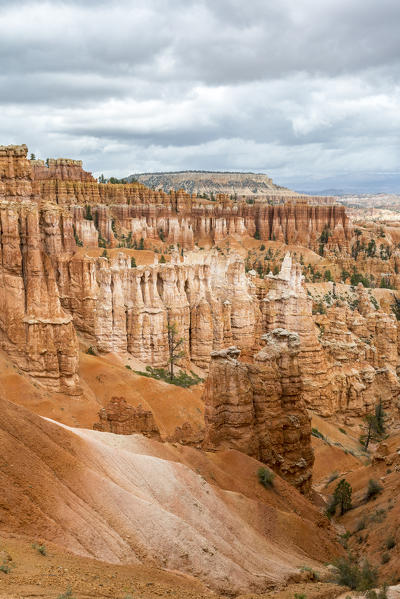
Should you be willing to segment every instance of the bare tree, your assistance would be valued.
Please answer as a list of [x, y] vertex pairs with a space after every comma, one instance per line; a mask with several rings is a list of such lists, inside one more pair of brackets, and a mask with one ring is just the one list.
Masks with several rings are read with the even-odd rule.
[[182, 337], [178, 339], [178, 332], [177, 328], [176, 323], [172, 323], [170, 319], [170, 313], [168, 310], [167, 315], [167, 323], [168, 341], [169, 363], [169, 367], [170, 379], [173, 380], [174, 376], [174, 365], [180, 358], [184, 356], [184, 352], [180, 349], [184, 341]]

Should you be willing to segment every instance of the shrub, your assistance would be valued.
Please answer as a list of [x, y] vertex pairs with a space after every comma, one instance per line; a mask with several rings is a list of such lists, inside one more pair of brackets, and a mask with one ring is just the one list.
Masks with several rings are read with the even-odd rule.
[[11, 568], [10, 566], [6, 560], [4, 560], [2, 564], [0, 566], [0, 572], [2, 572], [6, 574], [9, 574], [11, 570]]
[[316, 428], [312, 428], [312, 436], [319, 438], [326, 441], [326, 439], [324, 435]]
[[326, 508], [325, 513], [328, 518], [331, 518], [336, 512], [336, 508], [337, 504], [335, 498], [332, 496], [331, 496]]
[[336, 471], [334, 471], [329, 477], [327, 482], [327, 486], [328, 485], [339, 477], [339, 473]]
[[47, 554], [47, 551], [45, 545], [43, 544], [33, 543], [32, 546], [33, 549], [37, 550], [37, 552], [44, 556], [48, 555]]
[[65, 592], [58, 596], [57, 599], [74, 599], [73, 595], [72, 594], [72, 590], [71, 586], [68, 586]]
[[366, 591], [376, 586], [377, 578], [377, 570], [371, 566], [366, 559], [361, 567], [357, 563], [352, 556], [345, 558], [343, 557], [338, 559], [334, 564], [337, 569], [336, 582], [341, 585], [350, 587], [353, 590]]
[[375, 590], [368, 590], [365, 596], [366, 599], [387, 599], [388, 595], [387, 594], [387, 586], [385, 583], [384, 585], [380, 591], [376, 592]]
[[94, 346], [88, 346], [90, 347], [86, 350], [86, 354], [87, 354], [91, 355], [96, 356], [96, 352], [94, 348], [92, 347]]
[[162, 368], [154, 368], [150, 366], [146, 366], [146, 371], [133, 371], [137, 374], [158, 380], [162, 380], [168, 383], [178, 386], [186, 388], [198, 384], [204, 381], [192, 371], [190, 371], [190, 375], [183, 371], [176, 375], [171, 378], [169, 373], [166, 369]]
[[266, 488], [270, 488], [274, 486], [273, 479], [274, 481], [275, 474], [267, 468], [263, 467], [260, 467], [257, 473], [260, 484], [261, 484]]
[[395, 547], [396, 543], [396, 542], [393, 536], [389, 536], [386, 540], [386, 548], [389, 550], [393, 549]]
[[382, 564], [385, 564], [389, 562], [390, 560], [390, 555], [388, 553], [384, 553], [382, 556], [381, 560]]
[[378, 495], [383, 491], [383, 487], [376, 481], [374, 479], [370, 479], [369, 481], [367, 490], [366, 495], [366, 500], [369, 501], [374, 498]]
[[360, 520], [359, 520], [355, 528], [354, 533], [359, 532], [365, 529], [366, 527], [366, 518], [364, 517]]
[[371, 515], [370, 519], [374, 522], [381, 523], [385, 520], [387, 514], [385, 509], [378, 509], [380, 510], [376, 510], [375, 513]]

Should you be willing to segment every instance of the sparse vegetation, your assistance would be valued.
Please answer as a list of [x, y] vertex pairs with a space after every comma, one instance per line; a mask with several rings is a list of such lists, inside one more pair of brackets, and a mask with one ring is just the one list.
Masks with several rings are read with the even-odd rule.
[[366, 528], [366, 524], [367, 522], [365, 517], [362, 518], [362, 519], [358, 521], [355, 528], [354, 533], [360, 532]]
[[349, 555], [348, 557], [340, 557], [334, 564], [337, 569], [337, 573], [335, 581], [342, 586], [347, 586], [353, 590], [362, 591], [364, 592], [376, 586], [378, 574], [376, 568], [373, 568], [367, 560], [364, 560], [361, 566], [356, 562], [353, 556]]
[[388, 598], [387, 591], [387, 586], [385, 583], [382, 588], [377, 592], [374, 590], [368, 590], [365, 596], [366, 599], [386, 599]]
[[93, 346], [88, 346], [90, 347], [86, 350], [86, 354], [95, 356], [97, 355], [95, 350]]
[[366, 495], [366, 501], [370, 501], [370, 500], [375, 498], [383, 491], [383, 487], [375, 480], [374, 479], [370, 479], [369, 481], [367, 490]]
[[389, 536], [386, 540], [385, 544], [387, 549], [389, 550], [393, 549], [396, 545], [396, 542], [393, 536]]
[[275, 475], [272, 471], [267, 468], [263, 467], [259, 468], [257, 473], [259, 482], [266, 488], [272, 488], [274, 485], [274, 479]]
[[[168, 383], [185, 388], [198, 384], [204, 381], [192, 371], [190, 371], [190, 375], [182, 370], [176, 376], [175, 374], [171, 380], [170, 373], [166, 369], [162, 368], [154, 368], [150, 366], [146, 366], [146, 371], [133, 371], [137, 374], [158, 380], [162, 380]], [[130, 365], [126, 365], [126, 368], [131, 369]]]
[[316, 428], [313, 427], [312, 430], [312, 436], [319, 438], [325, 441], [327, 440], [325, 436]]
[[34, 549], [40, 554], [44, 556], [48, 555], [47, 554], [47, 551], [45, 545], [43, 544], [33, 543], [32, 546], [33, 550]]
[[56, 598], [58, 599], [74, 599], [71, 586], [69, 585], [64, 593], [63, 593]]
[[11, 570], [11, 567], [8, 561], [6, 560], [4, 560], [0, 566], [0, 572], [2, 572], [5, 574], [9, 574]]

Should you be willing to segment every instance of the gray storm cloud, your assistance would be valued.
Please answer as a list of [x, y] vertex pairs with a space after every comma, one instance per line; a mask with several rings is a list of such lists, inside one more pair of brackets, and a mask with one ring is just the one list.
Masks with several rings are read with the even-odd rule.
[[134, 172], [191, 168], [265, 171], [281, 183], [292, 183], [305, 190], [314, 179], [331, 181], [367, 173], [369, 182], [372, 173], [399, 172], [400, 93], [400, 45], [398, 30], [400, 3], [396, 0], [319, 0], [242, 1], [232, 0], [186, 0], [42, 1], [0, 1], [0, 143], [26, 143], [41, 157], [67, 155], [83, 159], [90, 170], [122, 176]]

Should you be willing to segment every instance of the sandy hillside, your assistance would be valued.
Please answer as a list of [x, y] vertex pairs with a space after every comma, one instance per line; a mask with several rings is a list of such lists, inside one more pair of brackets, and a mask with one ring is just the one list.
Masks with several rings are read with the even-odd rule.
[[39, 417], [14, 404], [1, 400], [0, 449], [2, 456], [0, 514], [2, 535], [18, 534], [32, 540], [52, 541], [61, 547], [85, 557], [91, 557], [115, 564], [149, 564], [195, 576], [215, 589], [237, 591], [244, 589], [263, 590], [296, 574], [303, 563], [318, 567], [338, 550], [326, 521], [309, 502], [278, 477], [273, 490], [264, 490], [257, 481], [258, 462], [234, 451], [208, 455], [194, 449], [153, 442], [139, 435], [121, 436], [82, 429], [71, 429]]

